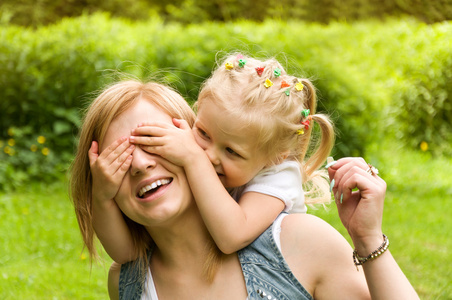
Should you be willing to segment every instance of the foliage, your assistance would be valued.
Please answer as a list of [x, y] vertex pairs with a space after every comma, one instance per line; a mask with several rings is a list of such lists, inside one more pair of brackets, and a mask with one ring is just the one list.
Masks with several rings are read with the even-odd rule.
[[324, 0], [269, 0], [265, 1], [243, 0], [219, 0], [215, 1], [203, 0], [111, 0], [107, 1], [95, 0], [42, 0], [38, 1], [32, 0], [3, 0], [0, 5], [0, 23], [7, 23], [19, 25], [36, 27], [57, 22], [65, 17], [72, 17], [99, 12], [107, 12], [115, 17], [127, 18], [131, 20], [144, 20], [158, 14], [166, 21], [175, 21], [188, 24], [209, 21], [227, 22], [241, 20], [251, 20], [260, 22], [270, 18], [281, 20], [302, 20], [308, 22], [317, 22], [326, 24], [332, 21], [350, 21], [374, 19], [383, 19], [389, 16], [412, 16], [424, 22], [431, 23], [452, 19], [452, 2], [445, 0], [438, 1], [422, 0], [382, 0], [378, 1], [366, 0], [344, 0], [340, 1]]
[[49, 182], [59, 180], [62, 176], [69, 158], [62, 155], [57, 155], [47, 139], [55, 134], [51, 132], [47, 134], [41, 132], [39, 136], [30, 126], [25, 126], [20, 128], [10, 127], [8, 130], [8, 139], [4, 140], [0, 140], [0, 149], [3, 149], [0, 153], [0, 190], [9, 190], [20, 186], [31, 181], [38, 181]]
[[[427, 142], [431, 150], [439, 154], [450, 151], [451, 116], [450, 63], [452, 24], [425, 25], [411, 20], [393, 20], [383, 23], [372, 21], [351, 24], [333, 23], [326, 25], [268, 20], [262, 23], [243, 21], [228, 24], [220, 23], [207, 23], [184, 26], [176, 23], [166, 24], [158, 18], [144, 22], [130, 22], [124, 19], [113, 19], [103, 13], [74, 19], [66, 19], [57, 24], [35, 30], [12, 26], [0, 26], [0, 137], [3, 142], [0, 167], [0, 188], [14, 187], [41, 172], [40, 178], [48, 181], [68, 163], [72, 155], [83, 110], [99, 89], [110, 82], [129, 76], [160, 81], [176, 88], [191, 102], [196, 99], [200, 85], [209, 76], [216, 59], [229, 52], [237, 50], [261, 57], [274, 56], [284, 62], [289, 72], [312, 78], [319, 91], [320, 105], [318, 110], [332, 115], [339, 134], [334, 156], [364, 155], [365, 145], [376, 142], [389, 133], [405, 138], [408, 144], [418, 147], [421, 141]], [[45, 158], [29, 150], [38, 136], [45, 136], [50, 155]], [[22, 135], [16, 141], [16, 156], [5, 152], [11, 128]], [[420, 120], [407, 122], [413, 115]]]
[[[392, 129], [398, 137], [404, 140], [406, 144], [414, 148], [420, 148], [424, 151], [428, 150], [437, 155], [445, 155], [452, 156], [452, 57], [451, 53], [452, 45], [452, 32], [446, 29], [446, 24], [437, 26], [437, 30], [431, 30], [427, 28], [418, 32], [416, 41], [412, 41], [408, 43], [410, 47], [404, 47], [404, 55], [409, 56], [410, 63], [405, 65], [401, 70], [401, 76], [406, 79], [394, 95], [396, 99], [401, 99], [394, 103], [394, 112], [395, 118]], [[400, 37], [405, 40], [408, 37]]]

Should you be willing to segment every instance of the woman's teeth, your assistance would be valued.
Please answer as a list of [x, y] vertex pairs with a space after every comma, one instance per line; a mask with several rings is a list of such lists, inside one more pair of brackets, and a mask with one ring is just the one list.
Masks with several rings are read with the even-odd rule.
[[151, 183], [152, 184], [147, 185], [140, 189], [139, 193], [138, 194], [139, 197], [143, 197], [143, 195], [147, 192], [157, 188], [163, 185], [169, 184], [171, 180], [167, 179], [162, 179]]

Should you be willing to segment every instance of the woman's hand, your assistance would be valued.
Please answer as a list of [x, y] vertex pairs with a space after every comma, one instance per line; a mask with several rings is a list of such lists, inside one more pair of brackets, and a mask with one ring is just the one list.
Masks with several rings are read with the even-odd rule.
[[203, 150], [196, 142], [189, 125], [185, 120], [173, 119], [174, 126], [170, 124], [158, 122], [140, 124], [137, 128], [133, 129], [130, 139], [131, 143], [138, 145], [147, 152], [158, 155], [168, 160], [174, 164], [179, 166], [184, 167], [191, 163], [200, 155], [205, 155]]
[[93, 185], [92, 189], [93, 195], [93, 201], [102, 203], [113, 199], [118, 191], [123, 179], [131, 164], [132, 160], [132, 153], [135, 147], [134, 145], [130, 144], [127, 137], [122, 137], [113, 143], [99, 154], [99, 147], [97, 142], [93, 140], [91, 147], [88, 152], [92, 177], [93, 177]]
[[361, 158], [342, 158], [328, 168], [329, 176], [332, 183], [332, 190], [335, 196], [339, 215], [342, 222], [348, 231], [358, 252], [363, 256], [368, 254], [375, 250], [383, 241], [382, 232], [381, 228], [386, 185], [385, 181], [376, 174], [369, 171], [369, 165]]

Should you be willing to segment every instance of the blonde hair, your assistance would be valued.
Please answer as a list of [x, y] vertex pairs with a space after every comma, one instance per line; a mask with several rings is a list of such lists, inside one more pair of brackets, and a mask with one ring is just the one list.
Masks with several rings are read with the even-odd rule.
[[[79, 135], [79, 142], [75, 158], [71, 167], [70, 191], [77, 219], [84, 243], [90, 254], [91, 259], [97, 257], [97, 252], [94, 243], [94, 235], [92, 208], [92, 180], [88, 155], [88, 151], [93, 141], [97, 141], [100, 146], [103, 142], [106, 133], [112, 121], [136, 103], [139, 99], [145, 99], [166, 112], [172, 117], [186, 120], [192, 127], [195, 117], [193, 111], [187, 103], [178, 93], [166, 86], [152, 82], [145, 83], [135, 80], [129, 80], [114, 84], [104, 90], [89, 106], [84, 117]], [[149, 234], [142, 225], [131, 220], [124, 215], [128, 227], [132, 235], [137, 255], [141, 260], [147, 262], [147, 252], [152, 245], [152, 240]]]
[[[288, 74], [277, 60], [272, 58], [263, 61], [238, 54], [230, 54], [218, 64], [211, 77], [204, 82], [195, 106], [196, 110], [201, 110], [204, 102], [212, 101], [221, 108], [255, 140], [259, 150], [266, 154], [269, 161], [269, 165], [281, 163], [284, 158], [299, 162], [303, 178], [303, 184], [306, 190], [306, 204], [323, 203], [331, 201], [326, 171], [319, 169], [329, 155], [334, 143], [334, 129], [329, 117], [323, 114], [316, 114], [317, 97], [315, 88], [309, 79], [292, 76]], [[300, 122], [307, 120], [302, 117], [301, 111], [309, 108], [311, 123], [308, 129]], [[313, 121], [320, 126], [320, 140], [318, 141], [313, 132]], [[262, 73], [258, 75], [257, 68], [263, 68]], [[297, 134], [298, 130], [303, 130], [305, 134]], [[308, 150], [311, 154], [307, 158]]]

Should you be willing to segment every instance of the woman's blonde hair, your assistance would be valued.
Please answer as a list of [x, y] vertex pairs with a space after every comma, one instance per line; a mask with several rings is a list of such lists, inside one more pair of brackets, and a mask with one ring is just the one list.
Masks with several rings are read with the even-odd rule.
[[[334, 143], [334, 130], [330, 119], [325, 114], [316, 114], [317, 97], [315, 88], [309, 79], [292, 76], [288, 74], [277, 60], [272, 58], [263, 61], [235, 53], [228, 56], [218, 63], [212, 75], [203, 85], [195, 106], [198, 111], [202, 110], [203, 102], [212, 101], [221, 108], [254, 139], [259, 150], [266, 154], [270, 165], [280, 163], [283, 159], [287, 159], [299, 162], [302, 173], [304, 186], [306, 190], [306, 204], [331, 202], [331, 197], [325, 171], [319, 169], [329, 155]], [[320, 126], [320, 139], [313, 136], [313, 121]], [[302, 111], [310, 109], [308, 117], [302, 116]], [[301, 123], [310, 120], [310, 127]], [[309, 150], [310, 156], [306, 157]]]
[[[106, 88], [89, 106], [83, 119], [79, 135], [79, 142], [75, 158], [71, 167], [70, 187], [71, 197], [84, 243], [92, 258], [98, 256], [94, 244], [94, 235], [92, 208], [92, 180], [88, 155], [88, 151], [93, 141], [97, 141], [101, 147], [106, 133], [112, 121], [136, 103], [140, 99], [146, 100], [168, 113], [171, 117], [186, 120], [192, 127], [195, 117], [193, 111], [187, 103], [177, 92], [166, 86], [153, 82], [144, 83], [136, 80], [129, 80], [114, 84]], [[135, 249], [137, 250], [137, 257], [147, 260], [147, 252], [152, 245], [152, 239], [143, 226], [132, 221], [124, 215], [126, 222], [133, 237]]]

